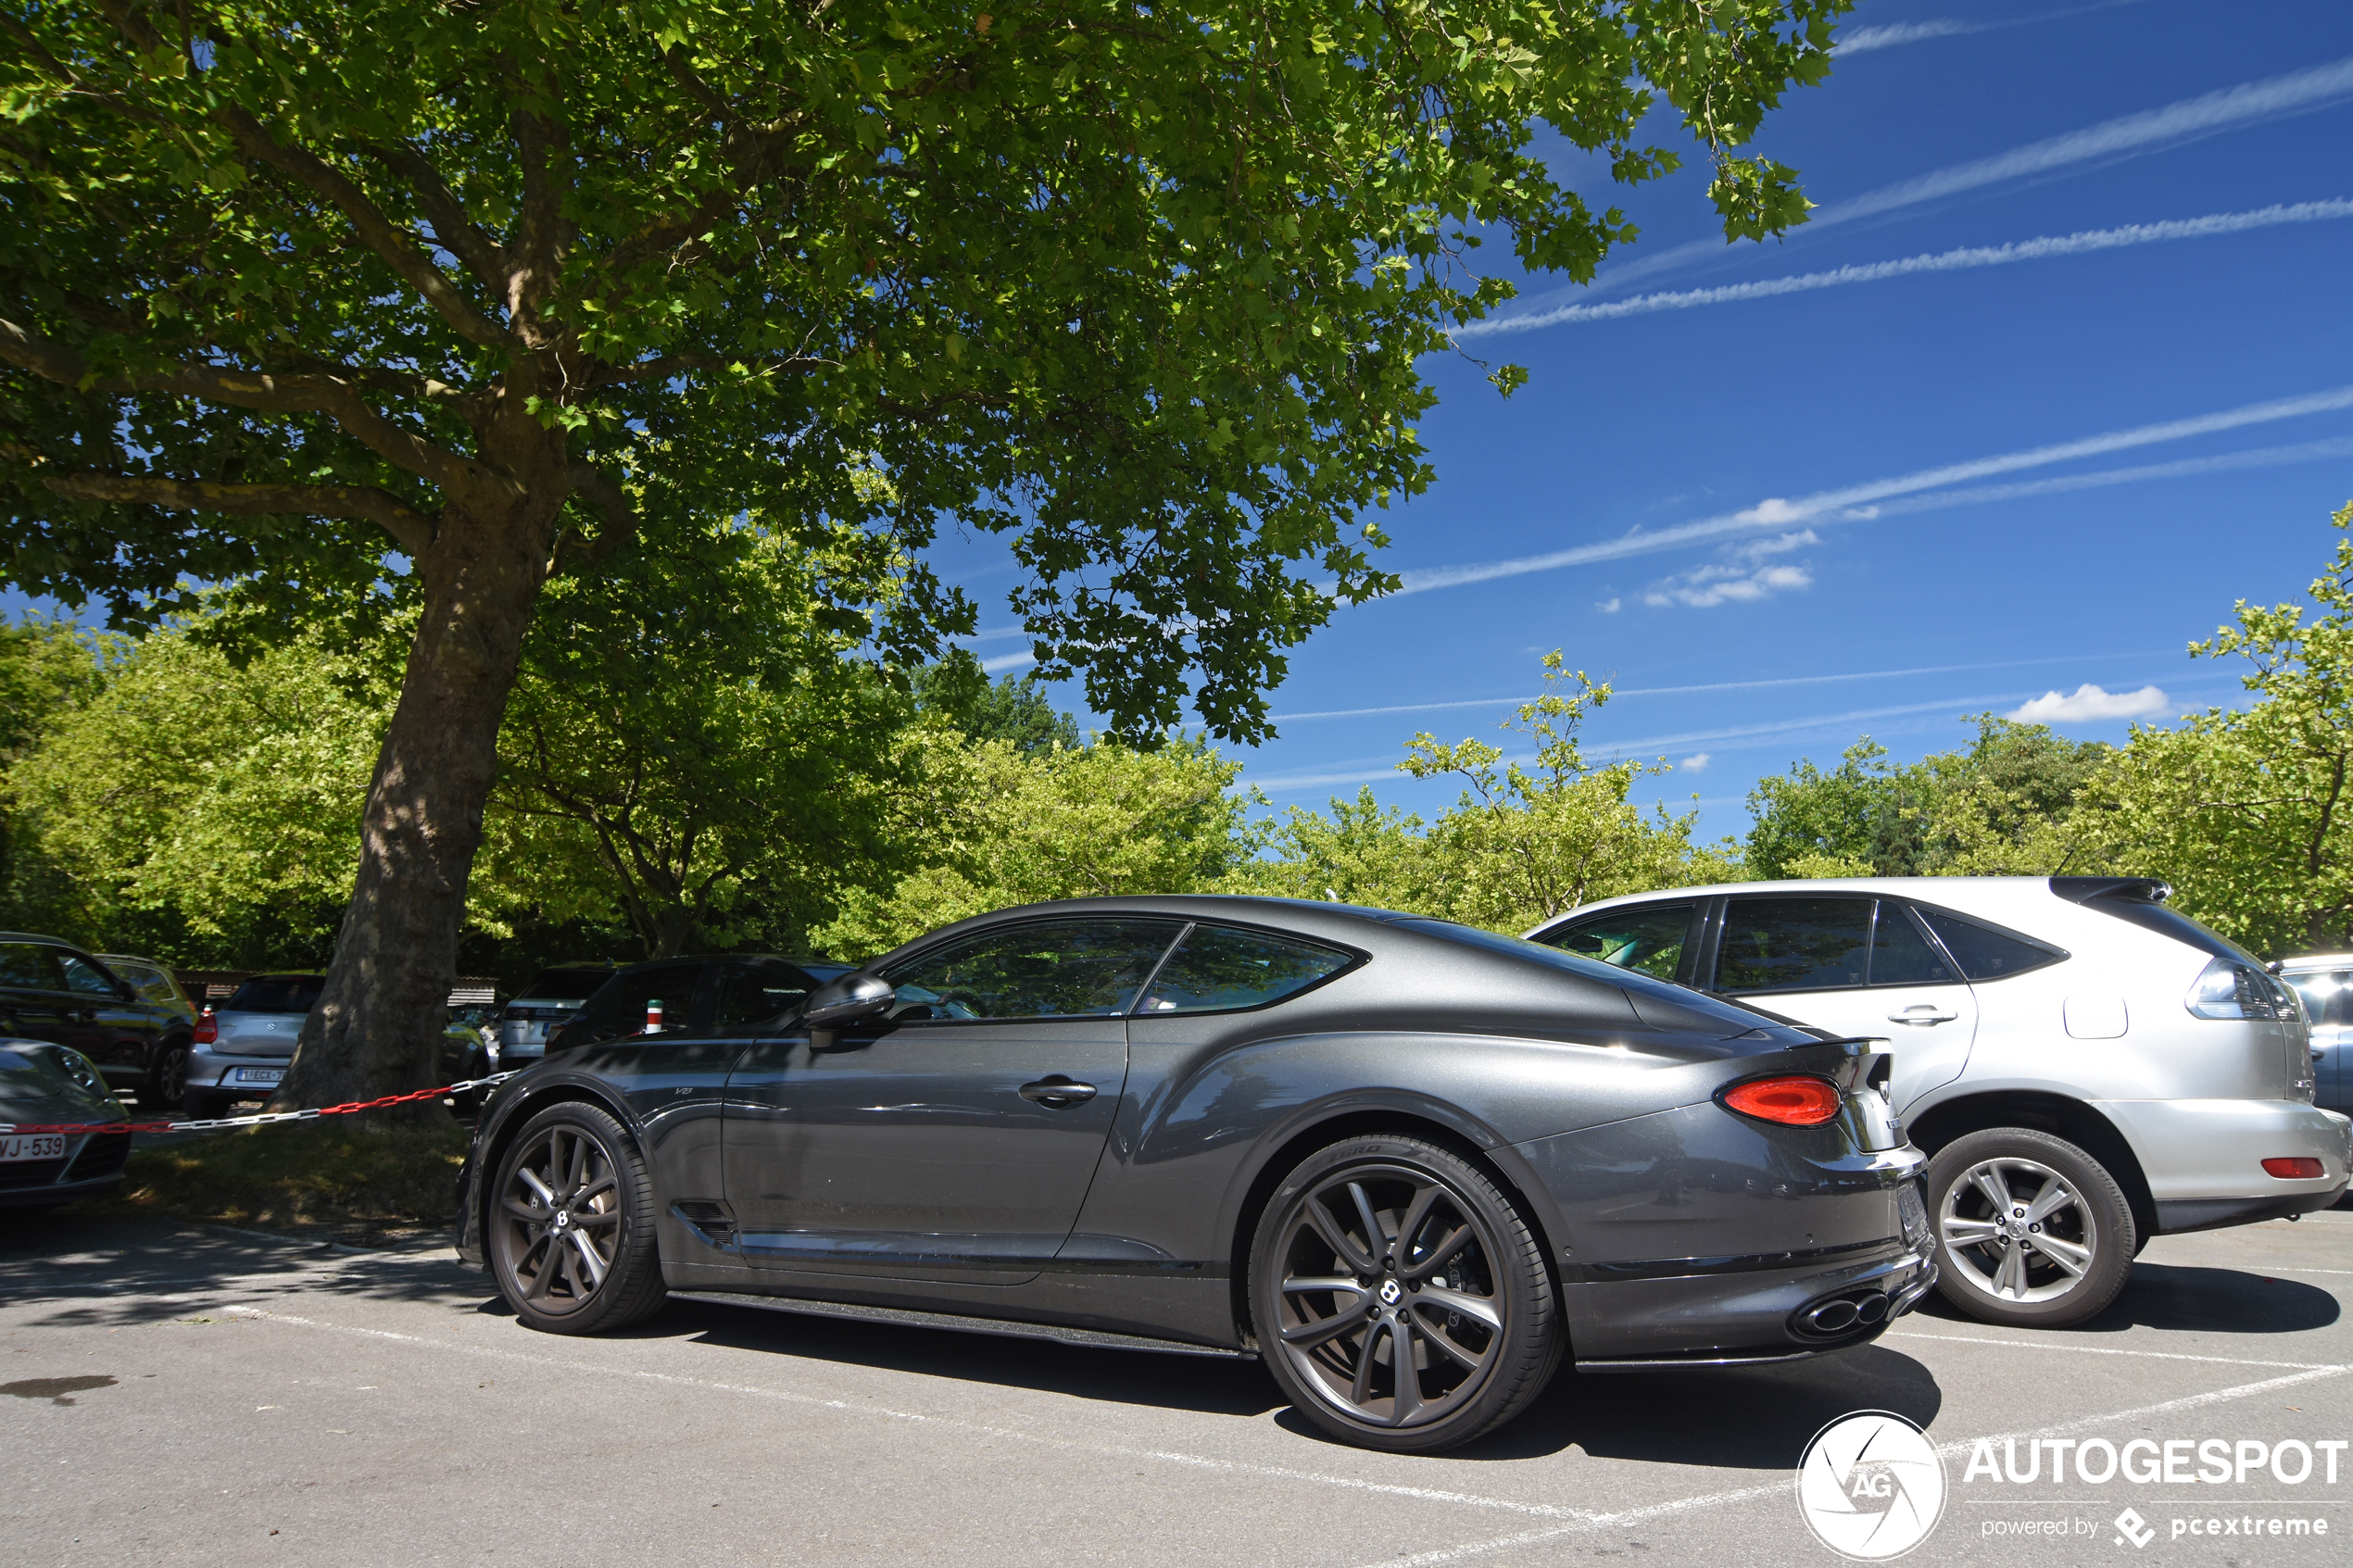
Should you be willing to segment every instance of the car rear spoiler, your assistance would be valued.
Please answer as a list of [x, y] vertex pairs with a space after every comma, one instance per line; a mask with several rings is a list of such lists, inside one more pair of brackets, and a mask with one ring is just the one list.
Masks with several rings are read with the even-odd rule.
[[2164, 902], [2172, 893], [2170, 884], [2160, 880], [2145, 878], [2073, 876], [2054, 876], [2048, 879], [2051, 891], [2059, 897], [2082, 905], [2102, 898], [2152, 904]]

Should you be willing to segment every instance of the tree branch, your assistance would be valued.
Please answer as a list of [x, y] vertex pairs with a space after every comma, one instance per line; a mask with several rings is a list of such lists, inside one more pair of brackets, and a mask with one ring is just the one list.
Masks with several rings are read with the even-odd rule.
[[[535, 307], [555, 287], [566, 238], [561, 202], [569, 183], [560, 166], [570, 152], [568, 130], [560, 119], [536, 111], [526, 100], [512, 117], [522, 189], [522, 209], [505, 286], [510, 315], [520, 321], [535, 315]], [[512, 82], [519, 94], [540, 94], [553, 100], [556, 91], [554, 72], [546, 73], [537, 83], [525, 83], [518, 72]]]
[[232, 104], [216, 112], [216, 119], [227, 128], [245, 158], [276, 169], [311, 190], [342, 212], [363, 242], [415, 289], [461, 338], [485, 347], [510, 346], [512, 341], [504, 328], [473, 306], [430, 260], [407, 232], [394, 225], [352, 181], [308, 149], [281, 145], [248, 110]]
[[439, 245], [459, 259], [477, 279], [493, 289], [503, 289], [511, 267], [506, 250], [468, 218], [461, 203], [421, 149], [404, 141], [369, 146], [367, 150], [409, 186]]
[[436, 521], [387, 492], [374, 487], [271, 483], [229, 483], [88, 471], [36, 474], [50, 492], [69, 499], [240, 514], [291, 514], [359, 519], [374, 522], [411, 557], [422, 554], [434, 542]]
[[0, 363], [9, 363], [62, 384], [110, 393], [164, 392], [265, 411], [324, 413], [384, 459], [447, 488], [492, 487], [514, 493], [514, 483], [467, 458], [416, 436], [370, 406], [348, 383], [330, 374], [281, 376], [175, 362], [160, 370], [117, 376], [96, 375], [76, 351], [0, 318]]

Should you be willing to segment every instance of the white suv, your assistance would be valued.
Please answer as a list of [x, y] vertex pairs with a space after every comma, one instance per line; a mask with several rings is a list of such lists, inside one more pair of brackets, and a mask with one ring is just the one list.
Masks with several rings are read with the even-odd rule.
[[2151, 1236], [2297, 1215], [2332, 1205], [2347, 1190], [2353, 1120], [2316, 1107], [2308, 1024], [2295, 994], [2246, 952], [2164, 904], [2166, 884], [2136, 878], [1950, 878], [1771, 882], [1680, 889], [1592, 904], [1529, 935], [1568, 951], [1729, 996], [1841, 1035], [1890, 1038], [1896, 1055], [1890, 1097], [1916, 1145], [1931, 1155], [1926, 1198], [1937, 1225], [1941, 1291], [1958, 1308], [1982, 1321], [2056, 1327], [2092, 1317], [2120, 1290], [2133, 1257]]

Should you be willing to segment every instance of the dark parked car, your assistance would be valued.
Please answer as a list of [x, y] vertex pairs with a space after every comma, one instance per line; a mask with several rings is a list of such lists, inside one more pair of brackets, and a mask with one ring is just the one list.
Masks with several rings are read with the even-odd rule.
[[[0, 1207], [19, 1216], [110, 1190], [118, 1185], [131, 1139], [120, 1133], [44, 1134], [0, 1132]], [[128, 1119], [95, 1064], [80, 1051], [42, 1040], [0, 1037], [0, 1125], [111, 1123]]]
[[[786, 960], [763, 954], [651, 960], [615, 971], [546, 1042], [547, 1054], [585, 1044], [616, 1039], [647, 1030], [652, 1011], [660, 1010], [662, 1031], [715, 1031], [724, 1034], [777, 1017], [798, 1005], [816, 985], [849, 972], [848, 965]], [[502, 1060], [503, 1066], [529, 1065]]]
[[0, 1035], [50, 1041], [71, 1047], [94, 1062], [111, 1087], [135, 1089], [144, 1108], [163, 1109], [179, 1105], [184, 1088], [191, 1035], [190, 1022], [178, 1010], [151, 1001], [95, 957], [56, 938], [0, 932]]
[[1197, 897], [1074, 900], [975, 917], [910, 944], [766, 1018], [578, 1044], [494, 1090], [462, 1174], [458, 1244], [532, 1326], [573, 1334], [614, 1329], [656, 1311], [667, 1294], [849, 1315], [910, 1316], [1042, 1338], [1261, 1358], [1297, 1408], [1342, 1439], [1401, 1452], [1451, 1448], [1512, 1418], [1541, 1392], [1565, 1355], [1585, 1372], [1793, 1359], [1868, 1342], [1934, 1282], [1914, 1151], [1886, 1109], [1887, 1052], [1646, 976], [1447, 922], [1334, 904]]

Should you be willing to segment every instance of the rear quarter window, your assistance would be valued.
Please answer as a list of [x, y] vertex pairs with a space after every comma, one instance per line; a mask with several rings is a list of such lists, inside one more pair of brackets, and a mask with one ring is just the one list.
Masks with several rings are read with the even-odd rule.
[[1922, 907], [1915, 910], [1936, 935], [1968, 981], [1975, 982], [1993, 981], [2025, 972], [2060, 961], [2070, 955], [2063, 949], [1946, 910]]

